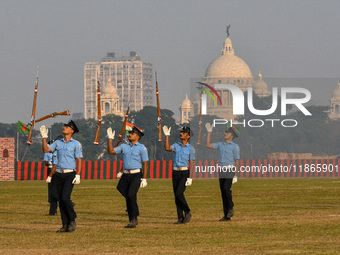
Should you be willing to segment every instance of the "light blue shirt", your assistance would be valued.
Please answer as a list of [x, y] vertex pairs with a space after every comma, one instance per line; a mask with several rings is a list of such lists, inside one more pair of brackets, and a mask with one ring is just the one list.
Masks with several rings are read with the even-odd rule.
[[142, 169], [142, 162], [149, 161], [147, 149], [144, 145], [139, 143], [140, 142], [136, 142], [132, 147], [131, 144], [132, 143], [122, 144], [117, 147], [113, 150], [117, 153], [115, 154], [122, 153], [123, 155], [123, 169], [126, 170], [138, 169]]
[[185, 145], [183, 147], [181, 142], [177, 142], [171, 146], [174, 153], [174, 167], [186, 167], [190, 166], [188, 164], [189, 160], [195, 160], [195, 149], [188, 143]]
[[54, 152], [50, 152], [44, 153], [44, 161], [47, 161], [49, 165], [50, 169], [53, 165], [53, 164], [57, 164], [57, 155], [56, 151]]
[[56, 151], [57, 155], [56, 157], [57, 161], [57, 169], [62, 169], [60, 170], [69, 169], [76, 169], [76, 159], [79, 158], [83, 158], [82, 149], [80, 142], [71, 138], [66, 144], [64, 140], [65, 139], [59, 139], [54, 142], [48, 146], [52, 151]]
[[224, 166], [230, 165], [234, 165], [234, 161], [237, 159], [240, 159], [240, 150], [238, 145], [232, 141], [227, 144], [228, 143], [224, 142], [212, 143], [214, 149], [218, 149], [219, 157], [219, 165]]
[[44, 161], [47, 161], [49, 165], [50, 168], [53, 164], [52, 165], [53, 154], [50, 152], [46, 152], [48, 153], [44, 153]]

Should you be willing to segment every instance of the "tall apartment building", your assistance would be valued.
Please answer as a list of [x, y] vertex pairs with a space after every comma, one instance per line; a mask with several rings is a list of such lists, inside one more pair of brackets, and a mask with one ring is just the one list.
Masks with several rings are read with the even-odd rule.
[[151, 63], [141, 61], [140, 56], [135, 53], [137, 52], [130, 52], [130, 56], [115, 57], [115, 53], [109, 52], [106, 57], [102, 58], [100, 62], [86, 62], [84, 68], [84, 115], [85, 119], [92, 118], [97, 118], [97, 80], [99, 80], [101, 87], [102, 100], [102, 114], [103, 116], [110, 113], [121, 115], [125, 112], [129, 103], [131, 111], [139, 111], [146, 105], [153, 105], [153, 67]]

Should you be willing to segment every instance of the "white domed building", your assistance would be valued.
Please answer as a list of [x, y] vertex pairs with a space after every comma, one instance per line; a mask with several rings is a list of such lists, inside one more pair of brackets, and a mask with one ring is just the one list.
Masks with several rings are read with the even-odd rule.
[[[235, 85], [243, 91], [243, 93], [246, 92], [248, 87], [253, 87], [256, 94], [261, 97], [271, 96], [268, 90], [268, 86], [262, 79], [262, 75], [259, 73], [259, 78], [255, 83], [250, 69], [246, 62], [239, 57], [235, 56], [234, 50], [230, 39], [229, 34], [223, 44], [222, 55], [213, 60], [209, 65], [206, 70], [204, 77], [202, 78], [202, 82], [214, 87], [215, 84], [230, 84]], [[216, 89], [222, 101], [222, 106], [219, 102], [216, 95], [214, 96], [218, 103], [215, 105], [214, 101], [209, 95], [207, 98], [207, 114], [219, 116], [220, 118], [227, 119], [234, 119], [232, 106], [233, 104], [231, 92], [227, 89]], [[201, 98], [196, 95], [194, 101], [195, 108], [200, 105], [196, 98]], [[192, 116], [199, 111], [199, 109], [194, 109]]]
[[270, 92], [269, 92], [267, 83], [264, 81], [263, 81], [261, 73], [259, 73], [258, 78], [258, 80], [254, 82], [253, 86], [253, 90], [256, 95], [261, 98], [270, 96]]
[[108, 80], [107, 84], [103, 86], [103, 87], [101, 91], [102, 114], [102, 116], [104, 116], [108, 114], [113, 114], [121, 116], [125, 115], [121, 109], [121, 105], [120, 103], [121, 101], [116, 88], [111, 84], [111, 80]]
[[337, 88], [333, 91], [331, 101], [331, 107], [329, 117], [331, 119], [340, 119], [340, 82], [338, 82]]

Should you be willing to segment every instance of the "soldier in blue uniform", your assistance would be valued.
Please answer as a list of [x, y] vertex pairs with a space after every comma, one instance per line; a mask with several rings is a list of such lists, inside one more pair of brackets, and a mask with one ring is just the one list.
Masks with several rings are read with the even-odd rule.
[[137, 216], [139, 216], [139, 210], [137, 202], [137, 193], [140, 187], [142, 188], [147, 186], [147, 180], [146, 182], [148, 167], [148, 161], [149, 161], [147, 149], [143, 144], [139, 143], [140, 138], [144, 136], [143, 132], [134, 126], [130, 132], [128, 138], [130, 143], [122, 144], [114, 148], [113, 147], [113, 142], [115, 131], [112, 132], [112, 128], [108, 128], [107, 132], [109, 140], [108, 143], [108, 153], [112, 155], [113, 154], [123, 153], [123, 171], [118, 173], [117, 178], [120, 179], [118, 184], [117, 189], [126, 199], [126, 203], [129, 219], [129, 223], [124, 228], [134, 228], [138, 225], [138, 221]]
[[41, 126], [40, 130], [43, 140], [42, 146], [45, 153], [55, 151], [57, 151], [57, 167], [52, 179], [53, 185], [55, 185], [56, 194], [53, 194], [58, 198], [62, 222], [63, 227], [56, 232], [72, 232], [76, 229], [76, 225], [75, 219], [77, 215], [71, 200], [71, 195], [74, 184], [79, 184], [80, 182], [81, 164], [83, 156], [82, 151], [82, 147], [79, 141], [72, 139], [73, 134], [79, 132], [79, 131], [75, 123], [72, 120], [65, 125], [62, 132], [65, 138], [61, 139], [58, 139], [48, 146], [46, 140], [48, 135], [48, 131], [45, 126]]
[[234, 138], [239, 136], [240, 133], [238, 129], [235, 125], [230, 126], [228, 122], [227, 129], [224, 136], [225, 141], [216, 143], [211, 143], [211, 135], [213, 127], [210, 123], [206, 123], [206, 128], [208, 132], [206, 142], [206, 147], [213, 149], [217, 149], [219, 154], [219, 166], [221, 167], [219, 170], [219, 180], [221, 193], [222, 197], [223, 205], [224, 216], [219, 221], [229, 221], [234, 214], [234, 204], [232, 200], [232, 193], [231, 188], [232, 184], [237, 183], [237, 173], [239, 169], [240, 165], [240, 153], [239, 146], [235, 143], [233, 141]]
[[192, 177], [194, 165], [195, 155], [195, 149], [188, 142], [190, 138], [193, 134], [189, 127], [183, 127], [180, 133], [180, 137], [181, 141], [173, 144], [170, 147], [169, 138], [171, 129], [164, 125], [163, 130], [165, 137], [165, 150], [174, 152], [174, 156], [172, 177], [173, 189], [175, 197], [175, 205], [176, 203], [178, 221], [174, 224], [179, 224], [188, 223], [192, 216], [191, 211], [189, 207], [185, 198], [184, 194], [186, 187], [192, 185]]

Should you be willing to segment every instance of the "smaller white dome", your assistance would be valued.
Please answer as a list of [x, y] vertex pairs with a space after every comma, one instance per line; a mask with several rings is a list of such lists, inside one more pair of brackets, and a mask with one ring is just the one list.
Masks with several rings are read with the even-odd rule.
[[333, 91], [332, 98], [340, 99], [340, 82], [338, 82], [338, 84], [337, 88]]
[[112, 95], [113, 94], [117, 95], [117, 90], [112, 84], [111, 86], [111, 81], [109, 80], [107, 84], [104, 86], [103, 86], [102, 90], [102, 94], [108, 95]]
[[270, 92], [269, 92], [267, 83], [264, 81], [263, 81], [261, 73], [259, 73], [258, 78], [258, 80], [254, 82], [253, 86], [252, 86], [254, 91], [257, 95], [257, 96], [261, 97], [265, 97], [270, 96]]
[[254, 82], [253, 87], [254, 90], [268, 90], [268, 86], [266, 82], [262, 80], [262, 76], [261, 73], [259, 73], [258, 80]]
[[191, 102], [188, 98], [188, 95], [186, 95], [186, 97], [183, 101], [181, 105], [182, 108], [190, 108], [191, 106]]

